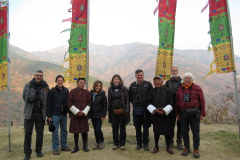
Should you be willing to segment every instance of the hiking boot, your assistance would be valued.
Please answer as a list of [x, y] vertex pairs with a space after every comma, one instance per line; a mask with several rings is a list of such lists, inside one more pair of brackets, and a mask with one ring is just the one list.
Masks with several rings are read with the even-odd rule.
[[149, 151], [149, 146], [148, 145], [144, 145], [144, 149], [145, 151]]
[[120, 146], [121, 151], [122, 150], [125, 150], [127, 148], [124, 146]]
[[99, 143], [97, 143], [91, 148], [94, 150], [98, 149], [99, 147]]
[[104, 142], [100, 142], [99, 147], [99, 149], [103, 149], [105, 147]]
[[60, 154], [59, 150], [53, 150], [53, 155], [60, 155]]
[[31, 156], [29, 155], [25, 155], [24, 159], [22, 160], [30, 160]]
[[44, 156], [42, 152], [38, 152], [37, 155], [37, 157], [43, 157]]
[[167, 150], [166, 150], [169, 154], [174, 155], [174, 153], [171, 148], [167, 148]]
[[119, 148], [119, 147], [114, 145], [112, 148], [112, 150], [115, 150]]
[[71, 151], [71, 148], [67, 146], [62, 148], [61, 147], [61, 151]]
[[75, 153], [79, 151], [79, 147], [77, 146], [75, 146], [73, 150], [72, 149], [71, 153]]
[[200, 158], [199, 150], [198, 149], [194, 149], [194, 158]]
[[182, 140], [176, 140], [177, 144], [179, 150], [183, 150]]
[[184, 149], [182, 153], [183, 156], [186, 156], [191, 153], [191, 150], [188, 148], [184, 148]]
[[139, 150], [143, 147], [140, 145], [136, 145], [138, 146], [134, 149], [137, 150]]
[[159, 150], [160, 149], [155, 147], [151, 152], [152, 153], [157, 153]]

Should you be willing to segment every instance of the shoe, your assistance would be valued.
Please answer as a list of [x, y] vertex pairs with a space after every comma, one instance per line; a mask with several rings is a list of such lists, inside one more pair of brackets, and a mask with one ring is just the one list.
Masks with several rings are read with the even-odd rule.
[[75, 153], [79, 151], [79, 150], [78, 146], [75, 146], [73, 150], [72, 149], [71, 153]]
[[149, 146], [148, 145], [144, 145], [144, 149], [145, 151], [149, 151]]
[[43, 157], [44, 156], [40, 151], [38, 154], [37, 152], [37, 157]]
[[60, 155], [60, 154], [59, 150], [53, 150], [53, 155]]
[[127, 148], [124, 146], [120, 146], [121, 151], [122, 150], [125, 150]]
[[22, 160], [30, 160], [31, 156], [29, 155], [25, 155], [24, 159]]
[[182, 140], [180, 139], [181, 140], [176, 140], [177, 144], [179, 150], [183, 150], [184, 149], [182, 144]]
[[194, 158], [200, 158], [199, 150], [198, 149], [194, 149]]
[[62, 148], [61, 147], [61, 151], [71, 151], [71, 148], [67, 146]]
[[91, 148], [94, 150], [98, 149], [99, 147], [99, 143], [97, 143]]
[[186, 156], [191, 153], [191, 150], [187, 148], [184, 148], [183, 152], [182, 153], [183, 156]]
[[171, 148], [167, 148], [167, 150], [166, 150], [169, 154], [174, 155], [174, 153], [172, 149]]
[[115, 150], [119, 148], [119, 147], [114, 145], [112, 148], [112, 150]]
[[152, 153], [157, 153], [159, 150], [160, 149], [155, 147], [151, 152]]
[[89, 151], [88, 147], [84, 145], [83, 148], [84, 151], [87, 152]]
[[137, 150], [139, 150], [143, 147], [140, 145], [136, 145], [138, 146], [134, 149]]
[[98, 149], [99, 147], [99, 149], [103, 149], [105, 147], [104, 142], [100, 142]]

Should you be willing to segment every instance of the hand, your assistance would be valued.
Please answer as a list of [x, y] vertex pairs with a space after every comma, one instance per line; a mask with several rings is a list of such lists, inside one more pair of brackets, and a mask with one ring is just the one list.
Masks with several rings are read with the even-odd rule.
[[159, 109], [155, 109], [154, 112], [159, 114], [160, 113]]
[[82, 115], [83, 117], [83, 112], [80, 110], [77, 114], [77, 116], [81, 117]]
[[199, 117], [200, 120], [203, 120], [203, 116], [201, 114]]
[[162, 108], [157, 109], [159, 110], [159, 114], [162, 115], [163, 115], [164, 111]]
[[178, 121], [180, 120], [180, 116], [178, 114], [177, 117], [176, 117]]
[[52, 117], [49, 117], [48, 120], [49, 122], [52, 121]]
[[106, 119], [102, 117], [101, 120], [102, 121], [104, 121]]

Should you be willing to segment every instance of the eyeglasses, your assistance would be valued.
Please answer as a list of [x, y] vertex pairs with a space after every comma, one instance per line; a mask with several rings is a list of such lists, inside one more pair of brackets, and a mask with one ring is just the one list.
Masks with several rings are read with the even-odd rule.
[[34, 75], [37, 77], [43, 77], [43, 75]]

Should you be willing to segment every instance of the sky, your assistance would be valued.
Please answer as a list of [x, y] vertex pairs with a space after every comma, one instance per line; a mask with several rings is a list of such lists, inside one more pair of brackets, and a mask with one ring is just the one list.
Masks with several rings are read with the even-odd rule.
[[[158, 25], [158, 13], [154, 17], [153, 12], [158, 4], [156, 0], [90, 0], [90, 23], [89, 39], [91, 43], [102, 45], [118, 45], [136, 42], [142, 42], [157, 45], [159, 44]], [[34, 51], [42, 51], [56, 48], [63, 45], [68, 45], [68, 40], [70, 36], [70, 32], [60, 33], [63, 30], [71, 27], [71, 22], [61, 22], [63, 19], [70, 18], [72, 14], [67, 10], [71, 7], [70, 0], [9, 0], [10, 5], [9, 18], [10, 16], [9, 28], [11, 37], [10, 38], [10, 44], [11, 44], [29, 52]], [[201, 9], [207, 4], [208, 0], [178, 0], [177, 3], [175, 30], [175, 38], [174, 49], [207, 49], [210, 42], [209, 27], [209, 7], [201, 14]], [[240, 23], [239, 19], [240, 13], [240, 0], [229, 0], [234, 50], [235, 55], [240, 56]]]

